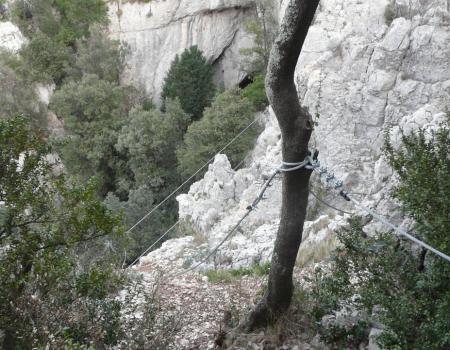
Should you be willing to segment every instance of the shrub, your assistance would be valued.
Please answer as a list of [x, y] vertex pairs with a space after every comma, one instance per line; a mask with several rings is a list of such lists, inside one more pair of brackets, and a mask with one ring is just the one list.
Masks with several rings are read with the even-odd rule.
[[35, 34], [29, 43], [21, 49], [20, 54], [24, 62], [29, 68], [30, 74], [30, 78], [35, 81], [40, 81], [46, 83], [61, 83], [66, 74], [67, 69], [70, 67], [72, 58], [72, 49], [65, 46], [49, 37], [42, 34]]
[[60, 28], [57, 37], [58, 41], [70, 46], [74, 45], [75, 41], [80, 38], [90, 36], [89, 28], [93, 23], [107, 24], [107, 4], [102, 0], [55, 0], [54, 5], [60, 15]]
[[[384, 325], [385, 329], [377, 341], [384, 349], [444, 349], [450, 347], [450, 263], [426, 250], [417, 252], [391, 234], [383, 234], [368, 238], [359, 219], [352, 219], [348, 228], [342, 229], [338, 236], [343, 246], [337, 250], [329, 273], [320, 273], [315, 284], [315, 315], [319, 321], [323, 315], [341, 310], [344, 306], [370, 316], [361, 320], [367, 324], [374, 320]], [[394, 148], [387, 137], [385, 151], [386, 157], [398, 176], [399, 182], [393, 192], [393, 197], [399, 200], [403, 212], [414, 221], [414, 233], [420, 239], [448, 254], [450, 250], [450, 223], [447, 216], [450, 211], [450, 178], [448, 174], [450, 166], [450, 131], [448, 121], [437, 131], [420, 130], [408, 136], [404, 135], [400, 149]], [[321, 329], [329, 342], [339, 342], [343, 346], [347, 346], [348, 330], [331, 337], [327, 330]]]
[[183, 110], [179, 102], [168, 100], [166, 104], [166, 110], [164, 113], [154, 108], [145, 111], [142, 107], [137, 107], [130, 112], [129, 121], [123, 127], [120, 133], [116, 147], [119, 152], [126, 152], [129, 166], [133, 173], [136, 183], [140, 185], [147, 185], [159, 190], [167, 186], [168, 182], [174, 179], [174, 165], [176, 162], [175, 150], [181, 142], [189, 121], [189, 117]]
[[[16, 117], [0, 121], [0, 199], [0, 288], [0, 328], [4, 336], [0, 341], [0, 347], [7, 349], [104, 349], [109, 348], [134, 349], [165, 349], [173, 339], [174, 321], [159, 313], [155, 290], [140, 279], [116, 270], [117, 261], [104, 255], [96, 243], [103, 238], [114, 239], [123, 236], [119, 217], [111, 213], [99, 200], [95, 193], [95, 183], [90, 182], [84, 186], [73, 185], [62, 175], [56, 175], [52, 165], [45, 158], [52, 150], [28, 125], [24, 118]], [[82, 262], [87, 250], [95, 251], [96, 260]], [[119, 298], [116, 293], [123, 288]]]
[[82, 37], [89, 36], [89, 28], [93, 23], [107, 24], [107, 7], [104, 1], [100, 0], [19, 0], [14, 3], [13, 14], [13, 18], [24, 34], [31, 38], [39, 32], [49, 37], [66, 46], [73, 46], [76, 40]]
[[63, 85], [52, 97], [50, 107], [59, 117], [64, 119], [66, 129], [69, 133], [68, 139], [60, 145], [60, 154], [69, 172], [83, 181], [92, 176], [98, 176], [101, 182], [100, 192], [104, 195], [112, 191], [121, 191], [118, 181], [122, 178], [128, 178], [126, 163], [126, 158], [115, 149], [120, 129], [125, 123], [130, 106], [134, 104], [128, 95], [126, 89], [110, 82], [100, 79], [95, 75], [85, 75], [80, 82], [69, 82]]
[[[210, 107], [205, 110], [204, 115], [202, 119], [191, 124], [185, 136], [183, 145], [177, 150], [178, 166], [182, 175], [189, 175], [193, 173], [242, 130], [251, 123], [254, 118], [254, 109], [252, 103], [247, 99], [240, 96], [238, 89], [221, 93]], [[232, 165], [235, 166], [241, 162], [254, 143], [256, 135], [256, 128], [251, 128], [227, 149], [226, 153]]]
[[397, 16], [397, 10], [395, 0], [391, 0], [387, 6], [386, 6], [384, 14], [385, 20], [387, 25], [389, 26]]
[[[55, 82], [58, 86], [67, 75], [67, 71], [73, 64], [73, 53], [76, 41], [81, 38], [90, 37], [89, 27], [96, 23], [105, 24], [107, 20], [107, 8], [105, 2], [101, 0], [19, 0], [14, 3], [13, 12], [13, 18], [23, 33], [30, 38], [29, 44], [23, 47], [20, 53], [29, 69], [32, 79], [46, 83]], [[108, 56], [107, 63], [112, 59]], [[102, 57], [101, 63], [106, 59]]]
[[264, 76], [258, 75], [254, 78], [253, 82], [242, 90], [241, 95], [249, 100], [257, 111], [263, 111], [269, 104], [266, 94], [265, 87]]
[[5, 52], [0, 52], [0, 118], [7, 118], [12, 115], [20, 115], [28, 119], [33, 126], [44, 129], [46, 124], [46, 108], [39, 100], [33, 85], [27, 79], [23, 77], [21, 70], [23, 66], [22, 62], [12, 54]]
[[[124, 210], [124, 225], [130, 227], [151, 210], [156, 203], [162, 200], [171, 192], [178, 183], [179, 178], [176, 172], [176, 148], [181, 142], [189, 120], [188, 116], [182, 109], [178, 101], [168, 100], [165, 113], [153, 108], [145, 109], [139, 106], [130, 112], [127, 124], [121, 129], [116, 146], [117, 151], [126, 155], [128, 167], [133, 175], [129, 178], [121, 178], [121, 188], [127, 188], [128, 192], [127, 200], [120, 201], [118, 197], [110, 194], [106, 200], [109, 206], [116, 211]], [[135, 228], [130, 235], [131, 242], [127, 250], [127, 258], [128, 262], [132, 261], [170, 226], [175, 222], [178, 205], [174, 199], [168, 201], [163, 208], [158, 210], [143, 224]]]
[[[29, 348], [43, 337], [48, 323], [40, 324], [43, 315], [34, 308], [44, 304], [59, 308], [72, 303], [75, 297], [74, 291], [70, 294], [65, 293], [75, 283], [74, 276], [78, 275], [74, 259], [74, 250], [79, 242], [88, 241], [117, 232], [116, 228], [118, 218], [110, 214], [95, 197], [92, 184], [82, 187], [69, 186], [62, 175], [57, 176], [53, 174], [52, 167], [45, 159], [50, 150], [29, 128], [23, 118], [0, 120], [0, 160], [3, 168], [0, 174], [0, 195], [2, 218], [0, 229], [0, 327], [5, 333], [5, 348]], [[107, 278], [112, 281], [112, 275]], [[103, 288], [96, 283], [96, 287]], [[93, 290], [89, 286], [86, 290]]]
[[213, 82], [213, 69], [201, 52], [195, 45], [189, 49], [186, 49], [180, 56], [176, 56], [165, 79], [162, 94], [163, 104], [166, 99], [174, 99], [178, 98], [184, 111], [190, 115], [195, 120], [199, 120], [205, 108], [210, 105], [214, 96], [215, 90]]
[[102, 80], [119, 83], [121, 74], [125, 66], [125, 57], [127, 52], [125, 48], [121, 46], [120, 42], [109, 39], [106, 33], [101, 28], [97, 27], [91, 31], [91, 35], [77, 40], [76, 45], [76, 53], [74, 61], [69, 73], [70, 76], [78, 80], [84, 75], [89, 74], [95, 74]]
[[272, 45], [276, 37], [278, 26], [276, 11], [276, 6], [274, 0], [256, 0], [256, 14], [254, 18], [248, 19], [245, 23], [246, 32], [253, 36], [254, 40], [254, 46], [249, 48], [244, 48], [239, 51], [243, 57], [242, 61], [244, 70], [251, 75], [265, 75]]

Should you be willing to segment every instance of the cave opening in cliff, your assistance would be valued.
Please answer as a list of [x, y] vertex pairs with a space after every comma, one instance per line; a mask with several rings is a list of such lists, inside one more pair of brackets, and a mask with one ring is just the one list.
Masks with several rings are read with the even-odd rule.
[[249, 76], [251, 75], [247, 75], [242, 79], [241, 79], [238, 85], [240, 89], [244, 89], [245, 88], [249, 85], [253, 83], [254, 81], [253, 77]]

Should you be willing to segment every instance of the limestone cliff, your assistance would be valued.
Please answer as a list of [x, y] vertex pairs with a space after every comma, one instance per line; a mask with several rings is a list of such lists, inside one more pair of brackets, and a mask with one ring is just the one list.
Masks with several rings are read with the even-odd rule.
[[158, 102], [164, 79], [173, 59], [187, 48], [196, 45], [202, 50], [209, 61], [214, 64], [216, 75], [216, 82], [224, 88], [229, 88], [237, 84], [244, 77], [240, 67], [240, 48], [248, 47], [251, 43], [244, 29], [244, 19], [254, 15], [253, 0], [157, 0], [142, 2], [129, 2], [122, 0], [109, 2], [110, 31], [113, 38], [117, 38], [128, 45], [130, 52], [127, 62], [128, 66], [125, 80], [135, 85], [143, 86], [150, 95]]
[[[443, 119], [450, 103], [450, 1], [444, 0], [425, 1], [413, 0], [399, 0], [392, 2], [385, 0], [363, 1], [323, 0], [308, 37], [297, 68], [296, 77], [300, 98], [316, 118], [317, 125], [311, 147], [319, 149], [321, 162], [331, 168], [344, 182], [347, 189], [366, 204], [374, 207], [397, 223], [408, 224], [396, 210], [396, 204], [386, 195], [393, 180], [391, 171], [381, 155], [384, 132], [392, 125], [400, 125], [406, 132], [419, 126], [434, 127]], [[276, 121], [271, 113], [267, 112], [260, 118], [265, 127], [248, 162], [248, 167], [234, 172], [224, 156], [218, 156], [203, 179], [192, 186], [188, 194], [179, 195], [180, 217], [192, 223], [206, 241], [196, 255], [215, 245], [239, 219], [253, 199], [264, 180], [280, 160], [280, 135]], [[277, 227], [280, 205], [280, 183], [276, 182], [267, 192], [267, 198], [246, 221], [236, 236], [221, 250], [213, 263], [225, 266], [248, 265], [255, 261], [264, 260], [270, 256], [271, 246]], [[343, 217], [327, 209], [313, 221], [306, 223], [302, 252], [304, 257], [312, 257], [323, 248], [317, 250], [317, 242], [332, 244], [333, 230], [345, 221]], [[183, 239], [165, 242], [165, 249], [177, 246], [180, 265], [192, 258], [195, 247], [193, 240]], [[332, 203], [347, 210], [355, 210], [337, 197], [327, 192], [323, 194]], [[372, 230], [382, 227], [374, 223], [367, 227]], [[156, 250], [148, 259], [159, 256]], [[398, 134], [398, 127], [392, 131]], [[183, 256], [183, 246], [187, 249]]]

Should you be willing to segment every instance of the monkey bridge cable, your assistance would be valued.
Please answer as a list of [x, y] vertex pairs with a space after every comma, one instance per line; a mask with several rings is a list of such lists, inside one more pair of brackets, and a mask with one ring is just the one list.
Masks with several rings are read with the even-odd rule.
[[187, 273], [196, 269], [203, 264], [209, 260], [212, 256], [216, 254], [219, 249], [223, 246], [227, 240], [231, 238], [242, 223], [250, 214], [250, 213], [256, 209], [260, 201], [264, 199], [264, 195], [266, 191], [271, 185], [276, 176], [284, 172], [289, 172], [298, 170], [302, 168], [306, 168], [310, 163], [308, 158], [303, 161], [296, 163], [292, 163], [282, 162], [281, 166], [277, 167], [267, 181], [266, 181], [258, 195], [252, 203], [252, 204], [247, 207], [245, 213], [237, 223], [223, 239], [213, 249], [206, 257], [199, 262], [193, 266], [172, 276], [168, 276], [168, 278], [173, 278], [181, 276]]
[[255, 119], [222, 148], [211, 158], [206, 162], [195, 172], [186, 180], [174, 190], [165, 198], [161, 202], [155, 206], [146, 214], [139, 220], [130, 228], [126, 231], [126, 235], [132, 231], [158, 209], [188, 183], [199, 173], [214, 160], [216, 156], [224, 151], [249, 129], [259, 120]]
[[[130, 264], [125, 268], [129, 268], [133, 266], [146, 254], [154, 247], [165, 237], [170, 233], [182, 222], [179, 218], [174, 224], [157, 239], [142, 253]], [[237, 166], [232, 169], [236, 171], [244, 164], [245, 158], [239, 162]]]
[[422, 247], [432, 252], [438, 256], [450, 262], [450, 257], [426, 243], [418, 239], [403, 229], [395, 225], [373, 210], [367, 207], [349, 195], [343, 188], [343, 182], [335, 177], [335, 175], [326, 168], [321, 166], [319, 161], [309, 156], [309, 164], [307, 168], [311, 169], [319, 174], [319, 178], [325, 182], [330, 187], [335, 189], [345, 200], [353, 203], [357, 207], [366, 212], [376, 219], [392, 229], [400, 236], [402, 236]]

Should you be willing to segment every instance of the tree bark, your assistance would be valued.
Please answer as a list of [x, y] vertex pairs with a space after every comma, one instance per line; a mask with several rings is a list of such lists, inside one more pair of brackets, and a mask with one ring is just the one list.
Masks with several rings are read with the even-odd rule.
[[[291, 0], [288, 6], [277, 38], [271, 52], [266, 80], [266, 92], [280, 126], [282, 137], [282, 153], [284, 162], [302, 162], [308, 154], [308, 145], [313, 127], [312, 119], [307, 109], [303, 108], [300, 104], [294, 81], [294, 72], [307, 34], [320, 0]], [[282, 181], [282, 199], [281, 218], [273, 253], [267, 291], [262, 299], [248, 317], [241, 327], [248, 331], [265, 325], [285, 312], [291, 303], [293, 288], [292, 274], [300, 245], [307, 206], [311, 170], [302, 169], [297, 171], [284, 173]]]

